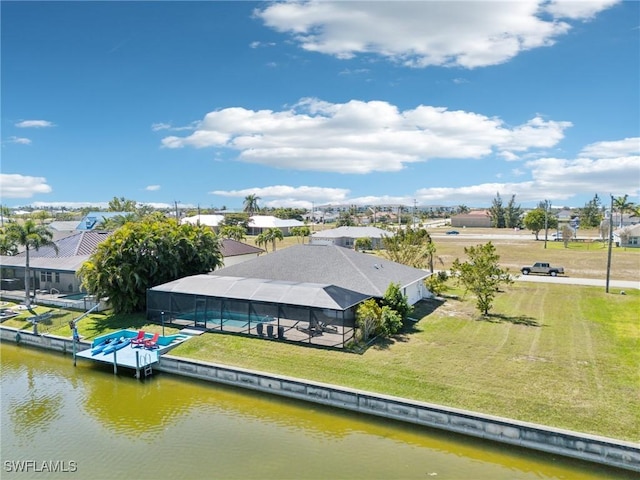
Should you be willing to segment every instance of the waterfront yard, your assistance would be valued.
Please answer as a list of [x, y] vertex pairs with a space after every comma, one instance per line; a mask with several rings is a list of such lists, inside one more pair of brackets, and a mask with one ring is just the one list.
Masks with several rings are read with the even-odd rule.
[[[472, 298], [449, 298], [442, 302], [422, 302], [412, 316], [420, 320], [410, 324], [399, 336], [377, 343], [362, 353], [349, 353], [233, 335], [207, 334], [195, 338], [173, 350], [175, 355], [281, 374], [372, 391], [620, 439], [640, 441], [640, 292], [633, 290], [624, 295], [617, 293], [605, 294], [602, 288], [526, 282], [510, 286], [498, 297], [492, 318], [481, 318], [475, 313]], [[87, 339], [124, 327], [160, 331], [160, 325], [147, 325], [144, 315], [119, 316], [93, 315], [79, 323], [80, 335]], [[70, 337], [68, 324], [61, 322], [46, 329], [51, 333]], [[30, 324], [16, 317], [2, 324], [30, 329]], [[167, 327], [167, 334], [177, 331]]]

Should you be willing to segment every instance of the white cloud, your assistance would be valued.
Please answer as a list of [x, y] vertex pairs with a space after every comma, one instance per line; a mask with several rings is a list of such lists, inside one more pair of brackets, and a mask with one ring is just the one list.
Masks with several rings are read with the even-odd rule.
[[33, 202], [29, 205], [35, 208], [58, 208], [79, 209], [83, 208], [100, 209], [108, 209], [109, 205], [109, 202], [60, 202], [62, 201], [54, 202], [43, 202], [39, 201], [37, 202]]
[[553, 0], [544, 6], [544, 10], [548, 12], [556, 18], [563, 18], [583, 20], [588, 20], [592, 18], [598, 13], [603, 10], [609, 8], [619, 2], [619, 0], [591, 0], [587, 1], [573, 0]]
[[[513, 183], [489, 183], [453, 188], [428, 188], [417, 190], [416, 197], [423, 203], [445, 202], [449, 204], [473, 204], [488, 205], [498, 191], [504, 199], [515, 194], [518, 202], [530, 203], [548, 199], [559, 201], [567, 200], [577, 196], [592, 196], [597, 192], [603, 197], [609, 194], [619, 195], [628, 194], [632, 197], [638, 197], [640, 193], [640, 156], [631, 155], [614, 158], [605, 157], [597, 159], [581, 158], [575, 159], [545, 158], [529, 161], [525, 165], [531, 175], [531, 180]], [[518, 169], [511, 174], [518, 176], [525, 174], [522, 170]]]
[[612, 6], [618, 0], [605, 0], [584, 2], [535, 0], [492, 2], [454, 2], [416, 1], [394, 2], [338, 2], [322, 1], [270, 3], [255, 10], [254, 14], [267, 26], [277, 31], [290, 34], [303, 49], [347, 59], [359, 54], [374, 54], [413, 67], [439, 66], [457, 66], [472, 68], [504, 63], [524, 51], [554, 44], [556, 40], [571, 29], [570, 21], [590, 19], [601, 11]]
[[161, 186], [159, 185], [150, 185], [144, 188], [146, 189], [144, 190], [149, 191], [156, 191], [160, 190]]
[[56, 125], [49, 121], [45, 120], [25, 120], [19, 122], [15, 124], [16, 127], [21, 128], [41, 128], [52, 127]]
[[188, 125], [180, 127], [173, 127], [170, 123], [159, 122], [157, 123], [153, 123], [151, 127], [152, 131], [160, 131], [164, 130], [177, 131], [193, 130], [197, 127], [199, 122], [193, 122]]
[[247, 189], [226, 191], [220, 190], [210, 192], [211, 194], [220, 196], [244, 199], [247, 195], [257, 195], [260, 199], [259, 203], [264, 206], [271, 207], [277, 207], [282, 206], [294, 208], [311, 208], [312, 204], [341, 203], [346, 201], [349, 193], [348, 189], [307, 186], [300, 186], [296, 187], [283, 185], [276, 185], [272, 186], [248, 188]]
[[511, 151], [523, 152], [533, 148], [545, 148], [553, 146], [563, 138], [565, 129], [571, 126], [570, 122], [546, 121], [537, 116], [522, 126], [509, 127], [500, 119], [466, 111], [450, 111], [445, 108], [421, 105], [411, 110], [400, 111], [396, 106], [384, 101], [351, 101], [341, 104], [335, 104], [307, 97], [289, 109], [281, 111], [263, 110], [255, 111], [237, 107], [228, 108], [208, 113], [191, 135], [185, 137], [169, 136], [162, 139], [162, 146], [169, 148], [194, 147], [198, 148], [213, 147], [239, 150], [239, 160], [285, 169], [364, 174], [376, 171], [400, 171], [408, 164], [436, 158], [480, 158], [497, 152], [515, 157]]
[[580, 157], [589, 157], [612, 158], [629, 155], [640, 155], [640, 137], [634, 137], [632, 138], [628, 138], [618, 141], [604, 141], [591, 144], [586, 146], [580, 153]]
[[3, 198], [29, 198], [37, 194], [50, 193], [53, 189], [46, 183], [46, 179], [42, 177], [38, 177], [26, 176], [18, 174], [8, 174], [2, 173], [0, 176], [0, 189]]
[[12, 136], [8, 138], [7, 143], [19, 144], [24, 145], [28, 145], [32, 143], [32, 142], [29, 138]]

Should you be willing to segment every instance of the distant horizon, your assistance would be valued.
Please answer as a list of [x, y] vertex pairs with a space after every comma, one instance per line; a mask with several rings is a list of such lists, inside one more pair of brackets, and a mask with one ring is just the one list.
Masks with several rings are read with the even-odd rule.
[[[29, 212], [29, 208], [32, 212], [39, 211], [53, 211], [57, 213], [62, 213], [64, 207], [68, 211], [76, 211], [88, 209], [92, 211], [108, 212], [109, 207], [108, 202], [95, 203], [85, 202], [80, 202], [74, 205], [68, 204], [59, 204], [51, 205], [47, 204], [33, 205], [6, 206], [11, 210], [15, 210]], [[226, 209], [178, 203], [177, 209], [181, 211], [188, 210], [195, 210], [199, 209], [209, 211], [231, 213], [245, 213], [242, 206], [232, 208], [228, 206]], [[416, 210], [423, 210], [429, 208], [439, 208], [456, 209], [463, 206], [473, 211], [478, 210], [487, 210], [491, 208], [491, 205], [481, 206], [465, 205], [461, 204], [457, 205], [431, 204], [415, 204]], [[351, 204], [336, 204], [334, 205], [315, 205], [314, 211], [332, 208], [347, 208], [353, 206], [361, 209], [365, 209], [369, 207], [398, 207], [398, 204], [393, 205], [379, 204], [355, 205]], [[136, 202], [136, 207], [149, 206], [156, 210], [164, 210], [175, 211], [177, 205], [173, 204], [149, 204]], [[549, 208], [553, 210], [577, 210], [585, 206], [550, 205]], [[516, 200], [516, 205], [525, 210], [535, 209], [538, 205], [528, 206], [521, 206]], [[410, 214], [415, 205], [411, 204], [403, 204], [402, 207], [408, 209]], [[279, 207], [263, 207], [270, 210], [280, 208], [299, 208], [297, 207]], [[608, 203], [600, 205], [606, 210], [609, 206]], [[259, 215], [264, 208], [260, 206], [260, 211], [255, 212], [255, 215]], [[311, 208], [308, 209], [300, 208], [298, 209], [312, 212]], [[376, 213], [383, 213], [380, 210]]]
[[8, 206], [104, 205], [114, 196], [134, 199], [141, 204], [239, 208], [247, 194], [259, 196], [263, 207], [311, 208], [315, 204], [490, 205], [498, 192], [506, 202], [515, 193], [517, 203], [529, 209], [544, 201], [580, 209], [597, 194], [606, 205], [610, 195], [640, 202], [640, 2], [616, 0], [563, 1], [539, 0], [457, 2], [409, 1], [347, 2], [343, 1], [67, 2], [8, 1], [0, 2], [2, 82], [0, 204]]

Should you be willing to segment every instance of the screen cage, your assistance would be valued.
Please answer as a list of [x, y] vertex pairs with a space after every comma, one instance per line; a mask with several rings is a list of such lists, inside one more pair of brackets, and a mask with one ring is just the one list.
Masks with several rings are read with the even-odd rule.
[[153, 290], [147, 290], [147, 320], [180, 328], [198, 328], [213, 332], [227, 332], [285, 341], [302, 343], [335, 348], [343, 348], [353, 340], [356, 333], [355, 320], [355, 306], [342, 310], [338, 310], [256, 301], [245, 299], [234, 299], [192, 294]]

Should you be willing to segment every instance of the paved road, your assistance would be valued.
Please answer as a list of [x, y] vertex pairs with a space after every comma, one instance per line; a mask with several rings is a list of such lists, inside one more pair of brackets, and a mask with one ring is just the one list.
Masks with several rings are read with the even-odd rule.
[[[606, 287], [606, 279], [595, 279], [579, 278], [564, 276], [553, 277], [544, 275], [520, 275], [515, 279], [518, 281], [538, 282], [545, 283], [568, 284], [578, 285], [597, 286]], [[615, 288], [627, 288], [640, 289], [640, 281], [632, 281], [610, 280], [609, 286]]]

